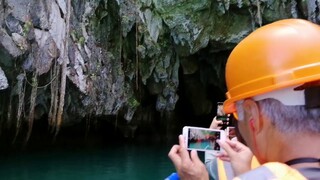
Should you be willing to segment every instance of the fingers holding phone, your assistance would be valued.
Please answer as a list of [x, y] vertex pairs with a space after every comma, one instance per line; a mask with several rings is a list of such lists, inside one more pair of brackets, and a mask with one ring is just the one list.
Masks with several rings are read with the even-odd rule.
[[196, 151], [192, 151], [191, 150], [190, 155], [185, 146], [184, 138], [181, 134], [179, 137], [179, 145], [174, 145], [171, 149], [168, 155], [171, 160], [173, 163], [178, 174], [181, 179], [187, 179], [185, 178], [192, 179], [209, 179], [209, 176], [205, 166], [199, 158]]
[[214, 117], [209, 128], [212, 129], [220, 129], [223, 127], [218, 125], [221, 125], [223, 124], [223, 121], [219, 120], [215, 117]]
[[253, 154], [249, 148], [243, 144], [238, 141], [233, 141], [226, 139], [228, 140], [222, 141], [218, 141], [219, 145], [225, 150], [223, 154], [218, 155], [219, 159], [230, 161], [232, 166], [236, 176], [243, 173], [251, 169], [251, 162], [253, 155]]
[[218, 127], [221, 127], [218, 129], [224, 129], [222, 130], [227, 129], [225, 128], [229, 125], [230, 115], [231, 114], [225, 114], [225, 112], [223, 110], [223, 102], [217, 102], [217, 116], [215, 117], [216, 119], [217, 120], [222, 122], [218, 124]]

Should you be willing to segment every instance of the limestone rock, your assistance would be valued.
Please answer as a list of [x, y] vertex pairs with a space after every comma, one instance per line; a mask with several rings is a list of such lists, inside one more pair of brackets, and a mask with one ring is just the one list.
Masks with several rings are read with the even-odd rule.
[[[210, 0], [196, 1], [174, 0], [72, 0], [70, 10], [67, 1], [6, 0], [0, 2], [0, 44], [1, 66], [6, 75], [1, 76], [1, 88], [8, 88], [8, 82], [12, 83], [12, 87], [19, 86], [16, 77], [22, 74], [26, 81], [25, 86], [27, 98], [35, 84], [39, 88], [36, 105], [41, 111], [41, 115], [46, 114], [52, 106], [61, 86], [61, 64], [66, 64], [67, 86], [65, 94], [64, 119], [68, 120], [66, 124], [78, 123], [80, 118], [116, 115], [123, 118], [127, 122], [139, 122], [139, 118], [146, 107], [153, 107], [153, 111], [164, 113], [175, 111], [176, 105], [180, 98], [184, 98], [193, 103], [193, 111], [198, 115], [209, 113], [213, 106], [205, 88], [213, 86], [225, 91], [224, 76], [224, 66], [229, 53], [241, 39], [260, 26], [284, 18], [304, 18], [319, 24], [318, 1], [314, 0], [309, 1], [297, 0], [257, 0], [253, 1], [245, 0]], [[190, 83], [183, 86], [188, 96], [181, 93], [181, 82]], [[189, 81], [185, 76], [196, 77], [193, 81]], [[17, 103], [15, 96], [13, 103]], [[20, 93], [10, 93], [15, 95]]]
[[3, 70], [2, 70], [0, 66], [0, 90], [2, 90], [8, 88], [9, 84], [8, 86], [8, 81]]

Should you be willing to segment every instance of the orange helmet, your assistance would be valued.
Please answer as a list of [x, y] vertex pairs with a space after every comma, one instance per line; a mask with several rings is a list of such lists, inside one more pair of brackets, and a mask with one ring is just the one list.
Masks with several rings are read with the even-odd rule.
[[236, 111], [235, 106], [236, 101], [292, 86], [297, 86], [320, 79], [320, 26], [306, 20], [298, 19], [286, 19], [280, 20], [264, 26], [254, 31], [237, 45], [231, 53], [226, 64], [226, 80], [228, 91], [226, 94], [227, 99], [224, 103], [224, 111], [227, 113], [232, 113]]

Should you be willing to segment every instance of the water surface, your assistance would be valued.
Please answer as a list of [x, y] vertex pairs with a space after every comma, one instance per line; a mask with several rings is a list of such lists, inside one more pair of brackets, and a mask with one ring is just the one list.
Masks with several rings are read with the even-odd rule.
[[173, 166], [167, 155], [172, 145], [172, 144], [165, 145], [157, 144], [143, 144], [123, 143], [125, 144], [109, 145], [104, 147], [84, 148], [63, 148], [45, 149], [34, 151], [11, 153], [7, 155], [2, 154], [0, 158], [0, 178], [7, 180], [68, 180], [96, 180], [100, 179], [111, 180], [151, 180], [163, 179], [175, 171]]

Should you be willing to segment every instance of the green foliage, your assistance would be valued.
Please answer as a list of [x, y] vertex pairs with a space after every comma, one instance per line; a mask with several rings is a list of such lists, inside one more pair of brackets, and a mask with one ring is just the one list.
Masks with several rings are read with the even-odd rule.
[[128, 104], [130, 108], [135, 108], [139, 106], [140, 104], [134, 97], [130, 97], [128, 100]]
[[26, 21], [23, 26], [23, 36], [27, 36], [33, 26], [32, 22], [30, 21]]

